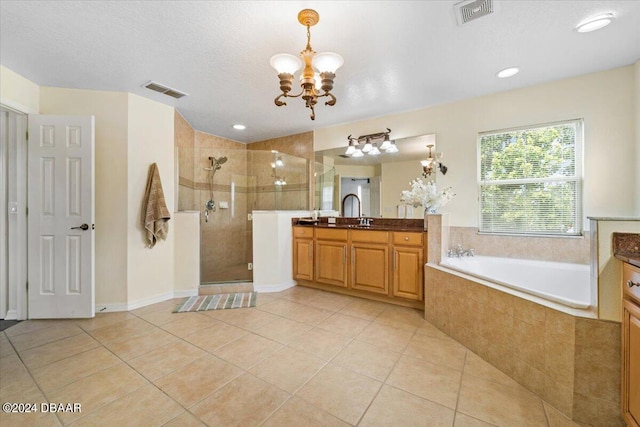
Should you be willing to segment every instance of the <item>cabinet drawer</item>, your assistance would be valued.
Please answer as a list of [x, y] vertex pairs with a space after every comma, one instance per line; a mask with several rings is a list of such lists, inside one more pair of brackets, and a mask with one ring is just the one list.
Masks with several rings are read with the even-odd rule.
[[393, 245], [399, 245], [422, 246], [423, 244], [423, 233], [415, 232], [393, 232]]
[[347, 234], [348, 230], [343, 229], [316, 228], [316, 238], [326, 240], [340, 240], [347, 241]]
[[296, 237], [303, 237], [312, 238], [314, 234], [314, 228], [310, 227], [293, 226], [293, 236]]
[[625, 297], [634, 299], [640, 304], [640, 269], [632, 265], [627, 263], [623, 263], [623, 280], [622, 284]]
[[378, 243], [382, 243], [387, 244], [389, 239], [388, 232], [384, 231], [357, 230], [356, 230], [350, 230], [351, 236], [351, 241], [355, 242]]

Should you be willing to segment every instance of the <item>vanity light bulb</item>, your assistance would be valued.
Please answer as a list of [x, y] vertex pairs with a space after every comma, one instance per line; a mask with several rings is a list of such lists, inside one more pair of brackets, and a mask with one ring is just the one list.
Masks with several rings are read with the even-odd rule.
[[373, 156], [381, 154], [377, 146], [373, 146], [369, 152], [368, 153], [369, 155], [373, 155]]
[[278, 158], [275, 163], [276, 166], [279, 167], [283, 167], [284, 165], [284, 163], [282, 159], [280, 158]]
[[362, 149], [362, 152], [367, 153], [372, 149], [372, 146], [370, 142], [367, 142]]
[[356, 158], [364, 156], [363, 151], [359, 149], [356, 149], [354, 153], [353, 152], [352, 157]]
[[356, 147], [352, 145], [349, 145], [346, 151], [345, 150], [345, 155], [349, 155], [350, 156], [354, 154], [356, 150]]

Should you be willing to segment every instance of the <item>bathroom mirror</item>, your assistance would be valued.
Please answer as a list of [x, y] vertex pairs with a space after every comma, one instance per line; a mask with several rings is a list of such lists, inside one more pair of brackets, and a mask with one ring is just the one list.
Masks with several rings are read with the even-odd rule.
[[[349, 194], [357, 194], [360, 204], [360, 215], [370, 217], [398, 218], [398, 205], [401, 205], [400, 198], [401, 191], [410, 189], [409, 182], [418, 177], [422, 178], [422, 167], [419, 161], [426, 158], [428, 154], [427, 144], [436, 144], [436, 134], [426, 134], [417, 136], [395, 139], [399, 152], [391, 154], [382, 153], [376, 156], [367, 155], [357, 158], [344, 155], [347, 146], [346, 137], [344, 147], [318, 151], [316, 152], [315, 185], [315, 206], [322, 210], [336, 210], [342, 212], [342, 200]], [[413, 209], [411, 218], [422, 218], [424, 214], [421, 209]], [[435, 180], [437, 174], [433, 174], [427, 179]]]

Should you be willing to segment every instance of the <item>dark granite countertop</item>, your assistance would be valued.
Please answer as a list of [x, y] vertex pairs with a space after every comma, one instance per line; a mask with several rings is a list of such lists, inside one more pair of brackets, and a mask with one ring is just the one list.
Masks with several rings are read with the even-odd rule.
[[614, 254], [616, 258], [633, 265], [640, 268], [640, 254], [636, 253], [630, 253], [618, 252]]
[[327, 228], [348, 229], [361, 230], [384, 231], [417, 232], [424, 232], [424, 219], [406, 219], [384, 218], [372, 218], [370, 226], [360, 226], [358, 218], [335, 218], [335, 224], [328, 222], [330, 218], [322, 217], [317, 220], [313, 220], [309, 218], [292, 218], [292, 225], [297, 226], [305, 226], [319, 228]]
[[640, 233], [623, 233], [613, 232], [613, 251], [616, 258], [640, 268]]
[[[317, 228], [329, 228], [348, 229], [361, 230], [384, 231], [399, 231], [420, 232], [424, 231], [423, 227], [394, 226], [392, 225], [381, 225], [361, 226], [357, 224], [335, 224], [321, 223], [316, 225], [311, 225]], [[303, 224], [297, 224], [300, 225], [305, 225]]]

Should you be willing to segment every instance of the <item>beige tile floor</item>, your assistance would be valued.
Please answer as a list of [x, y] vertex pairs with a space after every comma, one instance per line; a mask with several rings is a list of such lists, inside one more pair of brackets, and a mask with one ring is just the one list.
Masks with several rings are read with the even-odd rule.
[[559, 412], [427, 322], [419, 311], [298, 287], [280, 293], [259, 294], [256, 308], [192, 313], [171, 314], [176, 301], [167, 301], [128, 312], [98, 314], [95, 319], [34, 321], [24, 321], [0, 333], [0, 402], [37, 403], [81, 403], [81, 412], [0, 414], [0, 426], [226, 426], [430, 426], [467, 427], [498, 426], [576, 426]]

